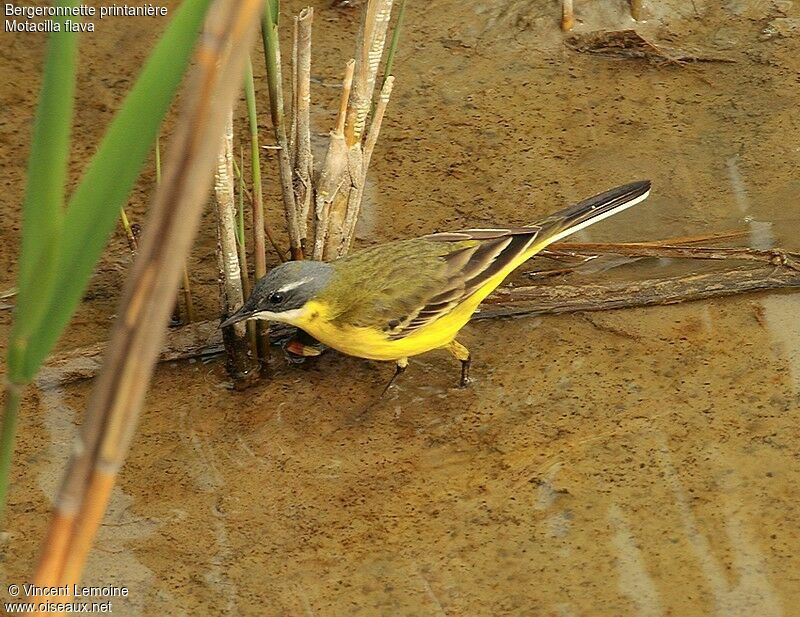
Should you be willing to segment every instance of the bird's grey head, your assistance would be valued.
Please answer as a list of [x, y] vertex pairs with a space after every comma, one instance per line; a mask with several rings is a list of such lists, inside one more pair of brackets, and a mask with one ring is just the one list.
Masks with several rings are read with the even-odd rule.
[[333, 273], [333, 267], [328, 263], [313, 261], [290, 261], [277, 266], [257, 282], [251, 294], [242, 307], [221, 324], [222, 328], [244, 320], [253, 319], [263, 319], [277, 321], [284, 321], [289, 323], [300, 315], [305, 304], [327, 285]]

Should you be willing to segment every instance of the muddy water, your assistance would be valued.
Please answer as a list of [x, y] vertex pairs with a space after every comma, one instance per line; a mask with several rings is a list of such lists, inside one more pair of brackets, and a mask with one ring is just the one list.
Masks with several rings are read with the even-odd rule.
[[[180, 362], [158, 368], [139, 431], [84, 579], [91, 584], [127, 585], [131, 596], [113, 605], [117, 615], [688, 615], [793, 615], [800, 600], [800, 508], [798, 502], [800, 427], [800, 295], [768, 294], [650, 309], [481, 322], [468, 326], [463, 339], [475, 355], [473, 388], [454, 390], [458, 370], [443, 352], [414, 359], [396, 390], [364, 416], [356, 418], [392, 372], [388, 366], [330, 354], [299, 368], [276, 360], [273, 381], [245, 393], [230, 393], [221, 362]], [[374, 162], [360, 239], [361, 245], [435, 230], [500, 223], [520, 224], [616, 183], [651, 177], [655, 191], [646, 203], [582, 234], [589, 240], [645, 240], [747, 228], [751, 245], [797, 248], [800, 133], [797, 121], [800, 10], [792, 2], [662, 2], [639, 30], [671, 46], [726, 55], [736, 63], [665, 65], [590, 57], [565, 49], [554, 1], [462, 2], [410, 3], [397, 68], [397, 86]], [[25, 399], [0, 579], [27, 581], [54, 492], [91, 385], [83, 382], [62, 389], [32, 390]], [[146, 20], [105, 23], [84, 41], [73, 172], [80, 170], [162, 24]], [[3, 34], [3, 162], [2, 288], [12, 286], [27, 135], [42, 50], [40, 37]], [[332, 124], [337, 82], [358, 22], [355, 12], [317, 5], [313, 98], [331, 112], [317, 111], [314, 130], [324, 134]], [[62, 347], [66, 349], [106, 338], [127, 259], [123, 238], [114, 238]], [[192, 277], [201, 314], [211, 319], [217, 309], [210, 224], [192, 252]], [[623, 2], [577, 2], [579, 30], [631, 27]], [[154, 179], [148, 170], [129, 204], [134, 220], [143, 217]], [[272, 181], [270, 222], [279, 229], [280, 211]], [[613, 275], [636, 277], [639, 266], [627, 266]], [[9, 311], [1, 311], [2, 336], [7, 334]]]

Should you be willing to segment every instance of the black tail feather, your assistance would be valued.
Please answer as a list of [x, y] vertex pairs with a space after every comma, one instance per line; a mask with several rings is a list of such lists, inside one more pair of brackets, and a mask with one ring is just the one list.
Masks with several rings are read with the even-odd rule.
[[542, 230], [540, 237], [565, 236], [595, 218], [604, 218], [611, 215], [614, 211], [623, 209], [628, 205], [644, 198], [650, 190], [651, 184], [649, 180], [645, 180], [623, 185], [594, 196], [559, 211], [536, 223]]

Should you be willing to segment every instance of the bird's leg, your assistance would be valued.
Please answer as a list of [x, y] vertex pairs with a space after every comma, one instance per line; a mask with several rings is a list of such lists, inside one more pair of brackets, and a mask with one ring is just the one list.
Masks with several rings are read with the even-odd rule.
[[396, 361], [396, 367], [395, 372], [383, 390], [378, 400], [380, 400], [386, 393], [397, 377], [401, 375], [406, 369], [408, 365], [408, 358], [401, 358]]
[[461, 362], [461, 378], [459, 384], [461, 388], [468, 386], [471, 381], [469, 377], [469, 370], [471, 362], [471, 356], [468, 349], [457, 341], [453, 340], [447, 347], [448, 351], [457, 359]]
[[396, 361], [396, 365], [395, 372], [378, 397], [373, 400], [351, 421], [354, 423], [358, 423], [362, 421], [364, 417], [368, 414], [377, 403], [381, 401], [390, 387], [395, 381], [406, 369], [408, 365], [408, 358], [401, 358]]

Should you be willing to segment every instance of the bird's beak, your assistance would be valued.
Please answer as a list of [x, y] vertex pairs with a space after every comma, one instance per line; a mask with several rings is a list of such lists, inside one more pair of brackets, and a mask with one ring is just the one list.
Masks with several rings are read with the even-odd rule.
[[227, 319], [222, 322], [219, 327], [223, 328], [227, 327], [244, 320], [251, 318], [254, 312], [246, 307], [247, 306], [243, 306], [233, 314]]

